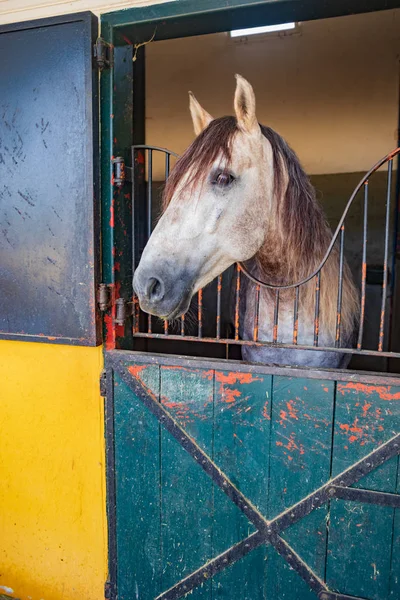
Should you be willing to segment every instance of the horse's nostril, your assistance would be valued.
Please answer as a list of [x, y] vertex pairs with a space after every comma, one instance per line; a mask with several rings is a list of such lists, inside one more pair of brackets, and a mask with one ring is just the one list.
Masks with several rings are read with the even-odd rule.
[[164, 295], [164, 287], [162, 283], [158, 278], [151, 277], [148, 282], [146, 294], [149, 300], [153, 301], [158, 301], [162, 299]]

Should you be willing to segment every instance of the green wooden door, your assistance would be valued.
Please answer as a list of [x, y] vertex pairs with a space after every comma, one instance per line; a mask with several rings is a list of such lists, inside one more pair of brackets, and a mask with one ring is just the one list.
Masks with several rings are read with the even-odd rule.
[[400, 450], [400, 387], [381, 382], [361, 383], [348, 374], [335, 381], [331, 374], [249, 367], [233, 363], [230, 370], [221, 363], [142, 356], [119, 351], [108, 353], [107, 379], [108, 467], [110, 543], [110, 596], [122, 600], [171, 600], [189, 594], [194, 599], [265, 600], [339, 600], [348, 596], [370, 600], [400, 599], [400, 564], [397, 547], [400, 537], [398, 454]]

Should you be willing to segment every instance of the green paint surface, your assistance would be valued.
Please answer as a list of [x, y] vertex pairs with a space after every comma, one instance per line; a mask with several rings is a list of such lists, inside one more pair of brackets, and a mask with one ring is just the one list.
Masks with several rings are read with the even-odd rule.
[[[118, 600], [132, 600], [137, 597], [155, 598], [161, 591], [161, 575], [162, 567], [160, 550], [161, 546], [160, 517], [160, 455], [159, 451], [160, 427], [158, 421], [120, 378], [116, 375], [114, 396], [115, 424], [115, 452], [117, 519], [118, 591]], [[159, 366], [148, 366], [140, 372], [140, 379], [158, 396], [159, 394]]]
[[[285, 510], [318, 488], [329, 480], [330, 472], [331, 449], [334, 396], [334, 383], [330, 381], [300, 379], [284, 377], [275, 377], [273, 389], [270, 486], [269, 507], [269, 515], [273, 517]], [[326, 529], [327, 507], [323, 506], [285, 531], [282, 536], [298, 554], [320, 577], [324, 576], [326, 549]], [[291, 600], [314, 600], [315, 595], [296, 572], [292, 570], [273, 548], [269, 548], [268, 589], [273, 598], [287, 598]]]
[[[263, 515], [267, 515], [269, 477], [269, 459], [271, 414], [271, 394], [272, 376], [215, 371], [214, 433], [214, 460], [235, 485]], [[262, 546], [228, 569], [213, 578], [213, 598], [239, 600], [259, 600], [267, 598], [266, 573], [267, 549]], [[239, 510], [220, 490], [216, 487], [214, 501], [213, 544], [214, 556], [227, 549], [253, 532], [255, 528]]]
[[[397, 433], [400, 428], [400, 388], [235, 372], [125, 363], [125, 368], [168, 412], [258, 510], [267, 519], [276, 517]], [[117, 515], [118, 588], [119, 600], [152, 600], [205, 563], [255, 531], [249, 521], [149, 411], [126, 383], [116, 376], [114, 393]], [[321, 579], [326, 579], [330, 589], [369, 600], [399, 600], [400, 559], [398, 549], [400, 541], [400, 512], [390, 508], [333, 500], [280, 533], [293, 549]], [[262, 545], [193, 591], [190, 597], [197, 599], [262, 600], [315, 600], [316, 596], [270, 545]], [[398, 458], [394, 458], [358, 483], [357, 487], [392, 492], [399, 491]]]
[[[331, 501], [327, 569], [327, 582], [332, 587], [350, 595], [365, 597], [371, 600], [386, 600], [389, 596], [391, 581], [391, 565], [394, 519], [394, 509], [339, 500]], [[337, 394], [332, 468], [334, 476], [366, 455], [399, 432], [400, 426], [400, 389], [388, 386], [368, 386], [352, 383], [337, 383]], [[397, 467], [398, 459], [395, 457], [362, 479], [354, 487], [391, 492], [396, 492]]]

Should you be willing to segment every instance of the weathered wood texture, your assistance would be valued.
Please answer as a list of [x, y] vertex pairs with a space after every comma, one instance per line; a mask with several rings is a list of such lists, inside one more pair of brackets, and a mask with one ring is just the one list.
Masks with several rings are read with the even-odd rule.
[[[274, 517], [311, 493], [336, 475], [400, 431], [400, 388], [262, 374], [153, 365], [133, 365], [127, 362], [123, 368], [142, 383], [261, 513], [268, 518]], [[115, 412], [116, 485], [117, 495], [118, 589], [120, 600], [136, 598], [151, 600], [197, 568], [255, 531], [254, 527], [147, 409], [126, 383], [117, 377], [114, 396]], [[399, 599], [400, 562], [399, 557], [400, 519], [393, 509], [333, 499], [281, 534], [305, 562], [334, 590], [372, 600]], [[317, 597], [272, 547], [263, 545], [195, 590], [190, 597], [197, 599], [262, 600], [312, 600]], [[398, 459], [393, 459], [360, 481], [357, 487], [392, 492], [398, 491]]]

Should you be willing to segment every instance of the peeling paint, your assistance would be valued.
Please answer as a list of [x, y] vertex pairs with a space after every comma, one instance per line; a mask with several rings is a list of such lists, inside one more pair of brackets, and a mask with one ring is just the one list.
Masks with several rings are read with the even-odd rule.
[[377, 394], [381, 400], [391, 401], [396, 400], [400, 400], [400, 391], [392, 392], [392, 386], [378, 386], [354, 382], [349, 382], [345, 384], [338, 383], [337, 388], [338, 392], [344, 395], [353, 391], [370, 396], [373, 394]]

